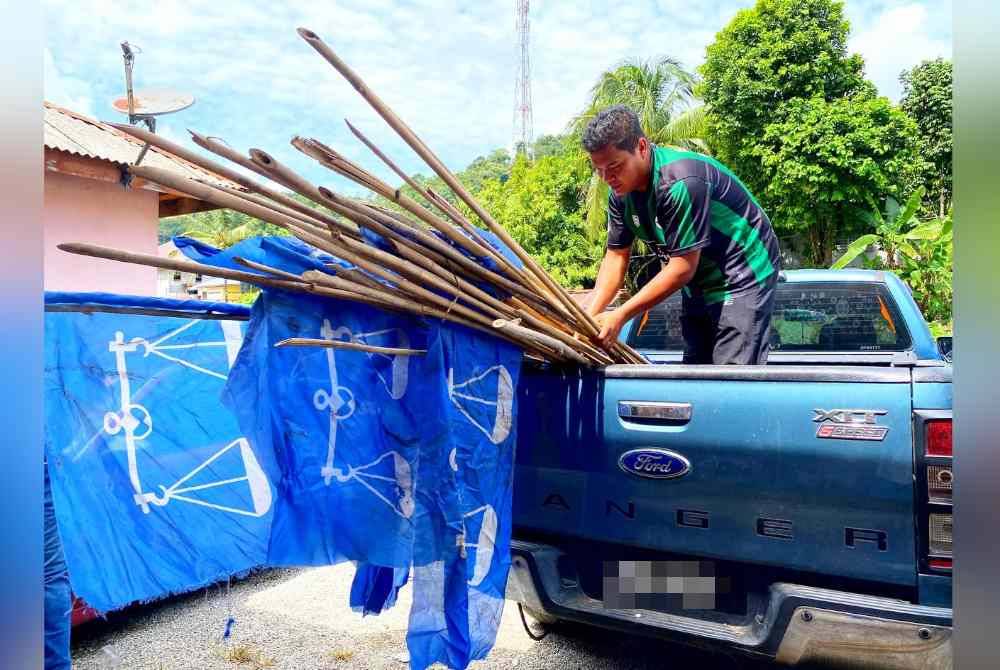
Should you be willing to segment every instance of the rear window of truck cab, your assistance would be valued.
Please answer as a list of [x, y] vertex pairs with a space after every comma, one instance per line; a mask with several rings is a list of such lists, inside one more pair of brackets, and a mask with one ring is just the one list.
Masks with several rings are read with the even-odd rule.
[[[782, 282], [777, 285], [770, 337], [773, 352], [844, 352], [857, 353], [908, 350], [911, 345], [910, 336], [886, 287], [878, 283], [819, 282]], [[639, 316], [629, 335], [628, 344], [637, 349], [651, 351], [682, 351], [684, 347], [680, 321], [681, 297], [676, 294], [658, 305], [645, 316]]]

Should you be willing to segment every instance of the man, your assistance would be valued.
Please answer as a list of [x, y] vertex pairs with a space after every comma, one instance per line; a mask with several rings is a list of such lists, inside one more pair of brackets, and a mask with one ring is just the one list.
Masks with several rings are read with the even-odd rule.
[[[766, 364], [771, 314], [780, 265], [779, 247], [767, 215], [739, 179], [720, 162], [701, 154], [654, 146], [646, 138], [635, 112], [620, 104], [601, 111], [586, 127], [582, 141], [598, 174], [610, 187], [607, 248], [588, 310], [598, 323], [602, 345], [611, 345], [628, 319], [647, 311], [678, 290], [683, 290], [681, 323], [685, 344], [684, 362], [707, 364]], [[648, 243], [662, 262], [661, 271], [628, 300], [614, 311], [603, 312], [622, 285], [629, 262], [632, 244], [636, 237]]]

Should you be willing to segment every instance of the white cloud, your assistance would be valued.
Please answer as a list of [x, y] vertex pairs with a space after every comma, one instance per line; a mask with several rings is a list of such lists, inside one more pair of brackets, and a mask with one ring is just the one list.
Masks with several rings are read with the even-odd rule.
[[881, 94], [897, 101], [901, 94], [900, 73], [926, 60], [942, 57], [950, 58], [952, 51], [950, 37], [950, 1], [946, 9], [939, 3], [935, 8], [937, 16], [932, 16], [926, 5], [911, 2], [904, 4], [891, 4], [873, 15], [853, 18], [854, 30], [849, 43], [850, 49], [863, 55], [866, 63], [866, 74], [877, 86]]
[[87, 81], [65, 76], [60, 72], [50, 49], [46, 48], [44, 52], [44, 68], [43, 72], [44, 82], [44, 98], [53, 103], [92, 117], [94, 116], [93, 99]]
[[[106, 103], [125, 89], [119, 41], [126, 40], [142, 49], [135, 62], [135, 88], [175, 88], [195, 95], [194, 107], [162, 120], [160, 125], [187, 144], [184, 127], [222, 137], [239, 149], [260, 146], [316, 181], [344, 188], [344, 182], [314, 165], [287, 144], [294, 133], [320, 138], [394, 183], [395, 179], [348, 133], [341, 120], [347, 116], [408, 171], [428, 171], [361, 98], [294, 30], [300, 25], [315, 30], [452, 167], [459, 170], [477, 156], [512, 142], [516, 46], [513, 1], [481, 3], [455, 0], [331, 0], [318, 3], [249, 3], [232, 0], [160, 0], [153, 5], [141, 0], [44, 0], [47, 11], [46, 95], [55, 102], [105, 119], [113, 116]], [[531, 49], [535, 135], [561, 131], [582, 107], [599, 73], [627, 58], [647, 59], [668, 54], [692, 69], [702, 62], [705, 47], [740, 8], [751, 6], [755, 0], [637, 0], [620, 7], [603, 3], [537, 0], [531, 5]], [[893, 83], [900, 70], [932, 54], [950, 39], [950, 22], [941, 34], [934, 32], [944, 21], [934, 13], [920, 14], [920, 5], [893, 0], [864, 3], [848, 0], [856, 37], [851, 44], [869, 59], [869, 71], [881, 88]]]

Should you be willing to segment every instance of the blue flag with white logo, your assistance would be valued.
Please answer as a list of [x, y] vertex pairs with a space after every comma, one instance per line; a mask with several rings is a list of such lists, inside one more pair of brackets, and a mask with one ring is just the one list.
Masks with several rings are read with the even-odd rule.
[[58, 524], [74, 592], [96, 610], [105, 611], [203, 586], [262, 565], [266, 559], [275, 488], [273, 450], [242, 432], [233, 414], [222, 405], [220, 395], [242, 343], [248, 310], [240, 306], [100, 294], [47, 293], [45, 323], [45, 449]]
[[[255, 303], [244, 347], [226, 385], [227, 402], [239, 418], [241, 427], [262, 443], [272, 444], [280, 473], [268, 560], [271, 565], [320, 565], [347, 559], [359, 562], [350, 604], [361, 612], [376, 613], [391, 605], [412, 568], [413, 603], [408, 638], [412, 668], [424, 668], [437, 661], [462, 669], [491, 650], [502, 611], [509, 562], [515, 397], [522, 353], [499, 339], [460, 326], [387, 312], [356, 303], [268, 290]], [[251, 240], [229, 250], [203, 258], [204, 262], [224, 264], [240, 255], [286, 271], [301, 272], [317, 255], [295, 260], [287, 253], [310, 248], [282, 247], [282, 254], [266, 253], [282, 242]], [[366, 344], [413, 351], [412, 355], [371, 353], [324, 347], [275, 347], [280, 341], [293, 337]]]

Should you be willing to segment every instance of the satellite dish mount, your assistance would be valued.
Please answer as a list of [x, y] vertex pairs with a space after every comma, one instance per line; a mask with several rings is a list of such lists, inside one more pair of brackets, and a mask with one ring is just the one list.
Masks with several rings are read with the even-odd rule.
[[[144, 122], [150, 131], [155, 133], [157, 116], [180, 111], [189, 107], [194, 103], [194, 97], [188, 94], [163, 89], [133, 91], [133, 67], [136, 53], [142, 53], [141, 49], [124, 41], [121, 45], [125, 69], [126, 94], [113, 100], [112, 107], [117, 111], [128, 115], [129, 124], [134, 125]], [[143, 148], [134, 164], [139, 165], [149, 147], [148, 142]]]
[[[135, 97], [133, 87], [133, 67], [135, 56], [135, 52], [127, 40], [121, 43], [125, 70], [127, 111], [130, 125], [135, 125], [140, 121], [144, 121], [151, 132], [155, 132], [156, 118], [151, 115], [140, 116], [135, 113]], [[122, 111], [119, 107], [119, 100], [115, 100], [112, 105], [120, 111]], [[141, 54], [141, 48], [135, 47], [135, 48]]]

